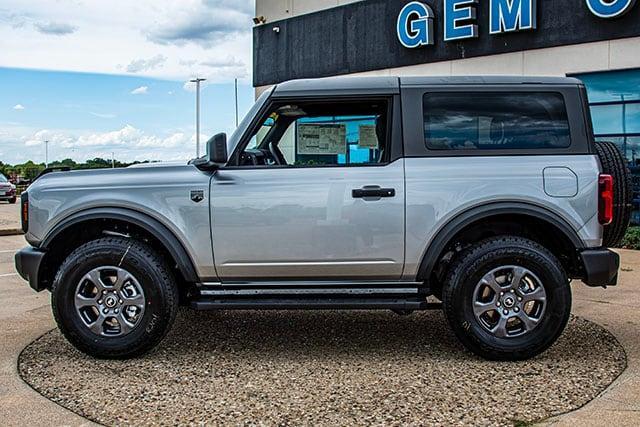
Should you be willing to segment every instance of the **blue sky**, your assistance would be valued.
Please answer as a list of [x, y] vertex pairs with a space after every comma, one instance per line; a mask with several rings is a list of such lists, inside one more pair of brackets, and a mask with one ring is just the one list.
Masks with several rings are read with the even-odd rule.
[[231, 132], [235, 126], [235, 114], [233, 78], [239, 78], [239, 108], [241, 117], [253, 103], [251, 80], [251, 37], [253, 2], [224, 0], [183, 0], [179, 2], [140, 0], [134, 4], [126, 0], [107, 2], [72, 0], [45, 1], [41, 0], [4, 0], [0, 6], [0, 161], [7, 163], [44, 160], [43, 140], [49, 140], [49, 160], [71, 157], [76, 160], [98, 157], [110, 157], [112, 152], [120, 160], [170, 160], [191, 158], [195, 153], [195, 95], [193, 87], [186, 82], [196, 75], [208, 78], [201, 91], [201, 141], [220, 131]]

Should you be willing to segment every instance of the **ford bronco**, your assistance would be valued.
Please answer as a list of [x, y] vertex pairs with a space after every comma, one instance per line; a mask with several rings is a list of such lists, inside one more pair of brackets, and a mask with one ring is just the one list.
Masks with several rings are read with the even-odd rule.
[[109, 170], [46, 171], [21, 196], [22, 223], [29, 246], [16, 254], [16, 268], [35, 291], [50, 290], [54, 317], [62, 333], [78, 349], [96, 357], [125, 358], [143, 354], [158, 344], [170, 328], [180, 304], [199, 310], [261, 309], [388, 309], [404, 315], [416, 310], [441, 307], [454, 333], [468, 349], [487, 359], [516, 361], [537, 355], [553, 344], [565, 327], [571, 312], [571, 279], [579, 280], [590, 286], [604, 287], [616, 284], [620, 257], [608, 248], [619, 243], [630, 220], [630, 177], [621, 154], [612, 143], [595, 143], [585, 89], [580, 81], [569, 78], [476, 77], [406, 77], [342, 78], [289, 81], [265, 90], [232, 135], [216, 134], [207, 144], [207, 155], [182, 164], [157, 164]]

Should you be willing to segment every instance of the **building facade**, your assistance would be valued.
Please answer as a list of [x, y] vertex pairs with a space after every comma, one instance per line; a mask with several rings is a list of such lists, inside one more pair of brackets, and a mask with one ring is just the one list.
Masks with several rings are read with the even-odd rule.
[[635, 176], [640, 175], [640, 2], [633, 0], [426, 0], [419, 1], [400, 0], [256, 0], [256, 18], [259, 23], [254, 29], [254, 85], [258, 94], [264, 88], [285, 80], [343, 75], [426, 75], [430, 76], [479, 75], [573, 76], [582, 79], [587, 86], [596, 139], [614, 141], [624, 153]]

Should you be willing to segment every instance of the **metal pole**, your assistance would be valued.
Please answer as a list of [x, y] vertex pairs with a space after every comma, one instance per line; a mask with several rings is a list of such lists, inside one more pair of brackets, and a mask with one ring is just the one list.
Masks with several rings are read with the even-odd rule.
[[238, 120], [238, 79], [236, 78], [234, 79], [235, 87], [235, 114], [236, 122], [236, 126], [237, 128], [239, 123]]
[[111, 158], [112, 162], [111, 162], [112, 164], [112, 168], [115, 168], [115, 161], [114, 152], [110, 153], [112, 154], [112, 160]]
[[196, 83], [196, 158], [200, 157], [199, 156], [200, 150], [200, 82], [207, 80], [203, 78], [195, 78], [189, 81], [195, 83]]
[[45, 140], [45, 168], [48, 168], [48, 147], [49, 141], [47, 140]]

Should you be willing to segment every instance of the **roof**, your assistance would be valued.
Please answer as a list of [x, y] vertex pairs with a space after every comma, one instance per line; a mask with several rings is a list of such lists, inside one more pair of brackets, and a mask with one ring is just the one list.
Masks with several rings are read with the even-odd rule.
[[379, 94], [398, 94], [401, 86], [473, 85], [530, 84], [561, 85], [574, 85], [581, 84], [580, 80], [574, 78], [560, 77], [540, 77], [534, 76], [530, 77], [518, 76], [426, 76], [404, 77], [393, 76], [383, 77], [368, 77], [341, 76], [325, 78], [293, 80], [278, 84], [273, 93], [274, 97], [299, 96], [320, 91], [325, 92], [334, 92], [342, 94], [360, 94], [368, 92]]

